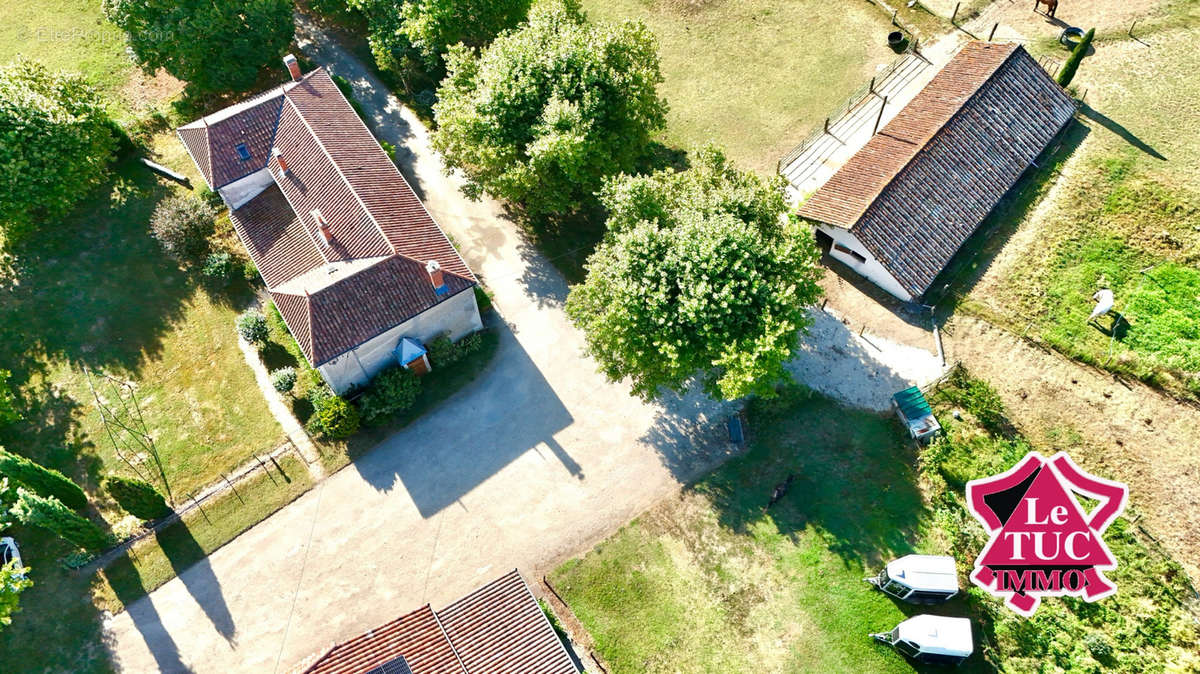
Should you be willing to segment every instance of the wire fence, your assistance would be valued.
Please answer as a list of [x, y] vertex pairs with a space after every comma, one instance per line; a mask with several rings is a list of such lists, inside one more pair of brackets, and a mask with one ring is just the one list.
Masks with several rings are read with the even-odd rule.
[[816, 127], [799, 143], [781, 158], [777, 164], [777, 172], [783, 173], [784, 169], [802, 156], [809, 147], [829, 131], [830, 127], [836, 125], [867, 98], [875, 94], [876, 88], [880, 87], [906, 63], [913, 54], [921, 57], [917, 49], [917, 41], [913, 38], [899, 56], [867, 82], [859, 87], [842, 101], [825, 119], [822, 125]]

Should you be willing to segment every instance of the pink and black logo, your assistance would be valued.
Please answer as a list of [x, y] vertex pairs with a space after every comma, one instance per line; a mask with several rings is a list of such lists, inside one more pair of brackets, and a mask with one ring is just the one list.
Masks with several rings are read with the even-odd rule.
[[[1015, 467], [999, 475], [968, 482], [966, 493], [968, 508], [992, 537], [976, 561], [970, 578], [979, 586], [1004, 600], [1013, 610], [1027, 617], [1035, 612], [1043, 596], [1077, 595], [1090, 602], [1115, 594], [1116, 588], [1101, 572], [1116, 568], [1116, 561], [1102, 539], [1103, 532], [1123, 510], [1129, 493], [1126, 485], [1096, 477], [1079, 469], [1065, 453], [1059, 452], [1048, 460], [1036, 452], [1030, 452]], [[1097, 502], [1088, 513], [1071, 493], [1079, 494]]]

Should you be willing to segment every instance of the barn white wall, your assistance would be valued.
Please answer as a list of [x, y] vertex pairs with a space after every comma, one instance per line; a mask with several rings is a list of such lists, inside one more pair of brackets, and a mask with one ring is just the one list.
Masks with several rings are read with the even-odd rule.
[[[468, 289], [362, 344], [353, 350], [321, 365], [318, 369], [334, 391], [339, 394], [356, 385], [363, 385], [385, 368], [396, 363], [393, 351], [403, 337], [411, 337], [424, 343], [444, 332], [449, 332], [451, 339], [456, 340], [483, 327], [473, 291]], [[435, 370], [428, 376], [438, 376]]]
[[831, 247], [830, 256], [840, 261], [892, 295], [903, 301], [908, 302], [913, 300], [913, 295], [903, 288], [897, 280], [872, 255], [866, 247], [853, 233], [846, 229], [824, 225], [818, 225], [817, 229], [830, 236], [835, 242], [853, 250], [866, 258], [864, 263]]

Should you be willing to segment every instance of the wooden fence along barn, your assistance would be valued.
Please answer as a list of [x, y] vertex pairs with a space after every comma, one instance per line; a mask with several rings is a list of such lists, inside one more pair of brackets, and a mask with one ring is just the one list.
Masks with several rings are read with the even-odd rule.
[[891, 122], [886, 125], [799, 208], [799, 215], [814, 223], [819, 234], [830, 239], [831, 255], [902, 301], [918, 301], [950, 260], [1075, 113], [1074, 101], [1020, 45], [971, 42], [964, 47]]

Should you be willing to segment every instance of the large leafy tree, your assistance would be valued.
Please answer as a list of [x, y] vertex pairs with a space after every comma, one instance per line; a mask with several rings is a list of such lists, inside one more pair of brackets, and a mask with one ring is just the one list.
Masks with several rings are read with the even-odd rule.
[[125, 31], [130, 47], [145, 69], [150, 72], [161, 68], [201, 91], [210, 92], [242, 91], [254, 85], [259, 68], [273, 64], [289, 46], [294, 32], [292, 13], [293, 7], [291, 0], [103, 0], [103, 10], [109, 20]]
[[381, 66], [394, 68], [402, 63], [407, 56], [420, 55], [426, 67], [437, 67], [449, 47], [459, 43], [472, 47], [480, 47], [488, 43], [501, 32], [515, 26], [525, 18], [532, 0], [408, 0], [401, 2], [394, 0], [348, 0], [349, 7], [361, 11], [369, 20], [369, 39], [373, 53]]
[[37, 62], [20, 59], [0, 69], [0, 232], [10, 241], [24, 235], [35, 226], [65, 215], [103, 176], [116, 148], [112, 124], [97, 93], [81, 77], [50, 71]]
[[692, 168], [682, 172], [662, 171], [649, 176], [615, 178], [606, 185], [600, 197], [609, 212], [610, 233], [588, 260], [586, 282], [571, 289], [567, 304], [568, 315], [585, 331], [588, 350], [611, 381], [631, 377], [635, 394], [650, 398], [662, 387], [681, 391], [693, 376], [701, 375], [709, 392], [729, 400], [753, 393], [771, 395], [775, 384], [788, 378], [784, 365], [791, 357], [803, 328], [809, 323], [805, 310], [820, 296], [818, 253], [810, 231], [793, 221], [785, 221], [782, 179], [767, 181], [733, 168], [720, 151], [708, 147], [695, 155]]
[[665, 124], [666, 103], [657, 94], [657, 85], [662, 81], [654, 38], [642, 24], [600, 25], [589, 23], [574, 0], [549, 0], [533, 5], [527, 24], [501, 35], [478, 55], [464, 47], [453, 47], [447, 55], [448, 74], [439, 91], [435, 114], [438, 126], [433, 142], [451, 168], [461, 169], [467, 177], [467, 194], [474, 197], [485, 191], [522, 207], [532, 216], [569, 213], [581, 207], [603, 184], [604, 177], [630, 171], [646, 150], [652, 134]]

